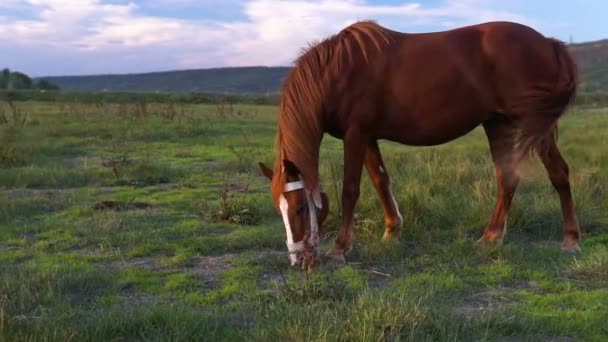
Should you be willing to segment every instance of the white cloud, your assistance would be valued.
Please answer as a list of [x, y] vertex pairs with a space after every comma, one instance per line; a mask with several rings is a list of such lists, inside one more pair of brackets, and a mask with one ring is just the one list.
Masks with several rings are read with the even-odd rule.
[[[377, 6], [361, 0], [262, 0], [234, 1], [236, 9], [243, 9], [246, 20], [224, 22], [180, 19], [148, 15], [135, 2], [109, 3], [104, 0], [2, 0], [2, 6], [29, 6], [33, 19], [12, 19], [0, 16], [0, 38], [17, 46], [27, 47], [27, 51], [39, 49], [42, 57], [46, 48], [58, 49], [71, 58], [87, 58], [86, 66], [72, 72], [140, 71], [158, 69], [188, 68], [230, 65], [288, 65], [307, 43], [337, 32], [342, 28], [359, 19], [375, 19], [393, 29], [408, 31], [424, 26], [449, 27], [500, 19], [531, 23], [531, 20], [515, 13], [494, 9], [502, 3], [498, 0], [448, 0], [434, 7], [404, 1], [401, 5]], [[168, 0], [155, 0], [151, 3], [158, 7]], [[53, 65], [46, 65], [46, 74], [53, 74]], [[118, 65], [111, 70], [105, 69], [110, 61]], [[179, 5], [186, 6], [193, 0], [179, 0]]]
[[410, 2], [392, 6], [378, 6], [370, 5], [363, 1], [351, 0], [328, 0], [314, 1], [298, 0], [294, 1], [266, 0], [256, 0], [248, 3], [245, 8], [245, 12], [250, 21], [244, 24], [237, 24], [241, 29], [251, 31], [249, 39], [234, 42], [234, 52], [227, 60], [230, 64], [239, 65], [251, 64], [252, 59], [261, 64], [272, 65], [289, 61], [295, 57], [300, 48], [308, 42], [336, 33], [342, 28], [358, 20], [367, 19], [376, 19], [382, 24], [383, 22], [398, 23], [397, 27], [389, 26], [391, 28], [404, 30], [413, 29], [421, 25], [431, 25], [451, 27], [493, 20], [511, 20], [531, 24], [531, 20], [513, 13], [492, 10], [492, 6], [499, 2], [486, 0], [450, 0], [437, 7], [425, 7], [417, 3]]
[[5, 8], [19, 8], [22, 2], [21, 0], [3, 0], [0, 4], [0, 9]]

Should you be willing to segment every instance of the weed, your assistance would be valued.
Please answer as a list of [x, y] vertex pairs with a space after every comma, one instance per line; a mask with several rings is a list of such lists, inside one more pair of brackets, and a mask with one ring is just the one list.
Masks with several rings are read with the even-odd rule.
[[133, 116], [138, 119], [142, 120], [147, 118], [149, 114], [148, 108], [148, 104], [145, 100], [140, 102], [136, 103], [133, 109]]
[[17, 105], [10, 99], [6, 101], [6, 107], [0, 107], [0, 126], [6, 126], [16, 128], [20, 128], [25, 126], [28, 121], [28, 115]]
[[244, 203], [244, 196], [235, 195], [226, 188], [224, 188], [219, 191], [219, 207], [216, 213], [214, 214], [217, 220], [221, 222], [228, 222], [245, 225], [255, 225], [259, 219], [255, 210]]
[[172, 102], [169, 103], [165, 104], [162, 108], [159, 113], [159, 116], [164, 119], [170, 121], [172, 121], [178, 118], [182, 118], [185, 116], [185, 112], [183, 106], [179, 112], [175, 107], [175, 104]]
[[8, 117], [7, 118], [7, 113], [4, 107], [0, 107], [0, 126], [5, 126], [9, 124]]
[[207, 222], [224, 223], [228, 223], [242, 225], [256, 225], [261, 219], [259, 210], [251, 201], [248, 197], [248, 184], [232, 184], [227, 177], [217, 190], [217, 200], [216, 204], [209, 204], [208, 202], [193, 204], [193, 210]]
[[24, 146], [17, 143], [21, 134], [21, 129], [18, 127], [11, 126], [7, 127], [0, 127], [0, 165], [9, 166], [20, 166], [28, 164], [31, 160], [30, 155]]
[[134, 162], [130, 159], [129, 159], [127, 154], [123, 154], [116, 157], [104, 158], [102, 160], [102, 166], [111, 169], [112, 173], [114, 176], [115, 180], [121, 180], [124, 168], [128, 165], [132, 164]]
[[235, 113], [234, 108], [232, 103], [223, 101], [219, 101], [216, 105], [216, 115], [221, 118], [225, 119], [228, 118], [233, 117]]

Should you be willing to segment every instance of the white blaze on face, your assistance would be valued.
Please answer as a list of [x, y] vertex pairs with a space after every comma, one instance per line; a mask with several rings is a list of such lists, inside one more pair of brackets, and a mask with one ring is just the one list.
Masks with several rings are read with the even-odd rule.
[[291, 230], [288, 214], [289, 205], [284, 195], [280, 195], [280, 201], [279, 206], [284, 223], [286, 231], [287, 241], [287, 243], [292, 244], [293, 244], [293, 236]]
[[297, 251], [294, 243], [293, 236], [291, 229], [290, 224], [288, 213], [289, 205], [284, 195], [280, 195], [279, 207], [283, 220], [286, 231], [287, 243], [289, 253], [290, 252], [289, 256], [292, 266], [297, 264], [298, 260]]
[[[294, 182], [288, 183], [285, 186], [284, 193], [301, 190], [306, 191], [306, 196], [309, 218], [309, 235], [308, 244], [310, 247], [317, 248], [320, 240], [318, 231], [319, 231], [316, 208], [321, 209], [322, 204], [319, 193], [317, 202], [314, 197], [309, 191], [305, 189], [303, 181], [298, 181]], [[297, 264], [299, 260], [298, 252], [304, 251], [305, 245], [305, 241], [294, 242], [294, 240], [288, 213], [289, 211], [289, 205], [283, 193], [279, 198], [279, 207], [286, 231], [286, 235], [287, 239], [286, 243], [289, 251], [289, 256], [292, 266]]]

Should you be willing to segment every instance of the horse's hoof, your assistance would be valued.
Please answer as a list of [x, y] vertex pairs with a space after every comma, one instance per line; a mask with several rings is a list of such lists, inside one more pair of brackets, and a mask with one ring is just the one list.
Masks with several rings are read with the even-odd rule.
[[385, 241], [398, 241], [398, 238], [396, 233], [394, 232], [385, 231], [382, 240]]
[[340, 250], [334, 250], [325, 255], [325, 264], [329, 266], [333, 266], [338, 267], [344, 266], [346, 263], [345, 259], [344, 252]]
[[564, 241], [562, 244], [561, 249], [561, 253], [567, 255], [579, 255], [581, 254], [581, 250], [577, 242], [573, 241]]
[[475, 243], [478, 247], [482, 247], [501, 246], [503, 243], [503, 239], [502, 237], [498, 238], [498, 237], [489, 238], [484, 234], [480, 239], [475, 242]]

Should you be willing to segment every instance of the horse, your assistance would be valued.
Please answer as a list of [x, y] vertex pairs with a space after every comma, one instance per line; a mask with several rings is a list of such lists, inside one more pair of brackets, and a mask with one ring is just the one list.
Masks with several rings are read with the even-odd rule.
[[464, 135], [482, 125], [488, 140], [497, 181], [497, 199], [493, 213], [478, 244], [501, 243], [505, 234], [510, 205], [520, 178], [516, 170], [521, 161], [534, 152], [538, 154], [560, 199], [564, 223], [564, 235], [561, 249], [565, 252], [579, 252], [580, 230], [569, 183], [569, 167], [557, 147], [557, 122], [575, 97], [579, 81], [577, 67], [563, 42], [547, 37], [527, 26], [511, 22], [490, 22], [438, 32], [412, 34], [393, 31], [372, 21], [360, 21], [303, 50], [283, 84], [276, 134], [276, 159], [272, 169], [260, 163], [262, 173], [270, 179], [273, 206], [282, 215], [287, 237], [287, 247], [292, 265], [314, 267], [318, 259], [319, 229], [327, 215], [329, 202], [320, 185], [318, 168], [320, 144], [325, 133], [343, 141], [344, 162], [340, 228], [333, 249], [326, 254], [327, 261], [341, 264], [352, 247], [354, 209], [360, 193], [360, 181], [364, 164], [382, 203], [385, 219], [384, 239], [396, 238], [404, 222], [391, 190], [390, 179], [378, 146], [378, 140], [388, 140], [411, 146], [433, 146], [446, 143]]

